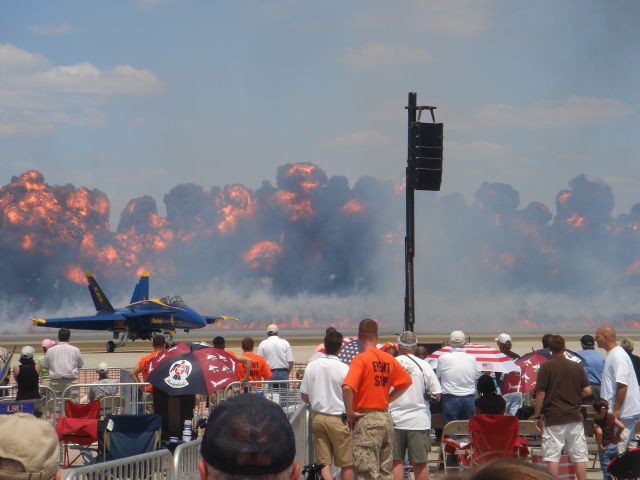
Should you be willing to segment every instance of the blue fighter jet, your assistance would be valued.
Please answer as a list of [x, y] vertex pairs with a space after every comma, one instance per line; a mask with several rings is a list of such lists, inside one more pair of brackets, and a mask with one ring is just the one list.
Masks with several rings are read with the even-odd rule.
[[177, 329], [182, 329], [186, 332], [225, 320], [239, 320], [230, 316], [204, 316], [187, 306], [179, 296], [168, 296], [158, 299], [149, 299], [149, 273], [143, 273], [136, 285], [129, 305], [115, 310], [91, 273], [87, 271], [88, 288], [97, 311], [96, 315], [52, 318], [31, 318], [34, 326], [59, 328], [112, 331], [114, 340], [119, 340], [117, 345], [112, 339], [106, 343], [107, 352], [114, 352], [116, 347], [122, 347], [130, 340], [150, 340], [155, 333], [162, 333], [169, 337], [170, 342]]

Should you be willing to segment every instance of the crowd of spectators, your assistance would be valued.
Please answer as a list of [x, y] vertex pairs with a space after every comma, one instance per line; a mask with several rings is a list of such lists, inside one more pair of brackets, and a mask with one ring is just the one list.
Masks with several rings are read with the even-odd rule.
[[[401, 480], [409, 464], [416, 480], [428, 480], [427, 456], [432, 442], [431, 406], [439, 401], [444, 421], [467, 420], [474, 415], [526, 415], [521, 392], [509, 390], [512, 378], [480, 369], [474, 355], [465, 350], [466, 335], [457, 329], [449, 335], [450, 351], [440, 356], [435, 371], [426, 360], [428, 353], [412, 331], [403, 332], [394, 344], [379, 350], [378, 323], [367, 318], [358, 325], [358, 338], [363, 350], [347, 364], [338, 359], [344, 336], [334, 328], [327, 329], [323, 344], [325, 350], [306, 365], [300, 388], [302, 399], [311, 405], [316, 461], [325, 465], [319, 472], [323, 480], [332, 479], [331, 464], [340, 468], [340, 480], [367, 479]], [[595, 411], [593, 420], [603, 479], [611, 478], [606, 466], [612, 457], [627, 451], [634, 427], [640, 416], [639, 357], [633, 355], [633, 342], [626, 337], [619, 345], [614, 327], [601, 325], [594, 334], [581, 337], [580, 363], [568, 359], [564, 337], [547, 333], [542, 339], [542, 349], [548, 351], [549, 359], [540, 365], [533, 394], [534, 404], [532, 416], [542, 436], [542, 457], [551, 476], [558, 476], [560, 458], [566, 451], [574, 465], [577, 480], [586, 480], [587, 446], [584, 428], [584, 406], [587, 401]], [[199, 469], [202, 479], [226, 479], [267, 475], [273, 479], [297, 478], [301, 467], [295, 461], [295, 438], [282, 407], [261, 396], [246, 394], [229, 399], [213, 408], [204, 432]], [[48, 382], [57, 395], [76, 382], [84, 362], [79, 349], [70, 344], [70, 331], [64, 328], [59, 330], [57, 343], [46, 338], [42, 343], [43, 356], [38, 359], [33, 347], [25, 345], [11, 371], [17, 386], [16, 401], [40, 400], [39, 386]], [[23, 450], [24, 435], [13, 445], [0, 440], [0, 479], [10, 473], [33, 473], [49, 479], [57, 476], [57, 439], [48, 422], [22, 413], [0, 416], [0, 430], [12, 428], [29, 433], [38, 432], [38, 455]], [[294, 362], [290, 343], [279, 336], [278, 325], [272, 324], [255, 354], [253, 337], [243, 338], [238, 381], [289, 380]], [[470, 479], [497, 478], [518, 471], [523, 477], [547, 478], [544, 473], [522, 462], [493, 462], [471, 472]], [[99, 378], [88, 390], [85, 402], [116, 394], [116, 380], [109, 377], [109, 366], [102, 361], [95, 370]], [[153, 351], [143, 356], [131, 371], [134, 381], [146, 381], [150, 362], [167, 347], [164, 335], [153, 337]], [[499, 352], [517, 361], [510, 335], [503, 332], [495, 339]], [[213, 347], [225, 350], [224, 337], [215, 337]], [[0, 362], [7, 362], [10, 354], [0, 347]], [[607, 353], [606, 358], [594, 349], [596, 345]]]

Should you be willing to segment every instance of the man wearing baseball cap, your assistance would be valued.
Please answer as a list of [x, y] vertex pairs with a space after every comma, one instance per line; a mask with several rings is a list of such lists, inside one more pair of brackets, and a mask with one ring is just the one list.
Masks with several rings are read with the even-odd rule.
[[3, 432], [0, 444], [0, 480], [21, 479], [35, 479], [46, 480], [59, 479], [58, 461], [60, 452], [57, 434], [49, 423], [26, 413], [17, 413], [12, 415], [0, 415], [0, 432]]
[[267, 328], [267, 338], [260, 343], [258, 349], [257, 354], [263, 357], [267, 362], [272, 373], [271, 380], [289, 380], [289, 374], [293, 367], [294, 359], [292, 349], [288, 341], [279, 337], [279, 327], [275, 324], [270, 324]]
[[264, 397], [252, 394], [240, 394], [221, 403], [212, 412], [207, 422], [200, 449], [201, 459], [197, 462], [201, 480], [208, 480], [255, 477], [268, 478], [275, 480], [293, 480], [299, 478], [300, 466], [295, 460], [296, 451], [294, 434], [289, 420], [280, 406]]
[[116, 395], [117, 388], [114, 384], [118, 382], [115, 379], [109, 378], [109, 365], [105, 362], [100, 362], [96, 370], [98, 374], [99, 378], [95, 385], [90, 387], [88, 395], [88, 401], [98, 400], [104, 397]]
[[399, 355], [395, 358], [411, 377], [412, 383], [405, 393], [390, 404], [389, 410], [392, 416], [394, 424], [393, 459], [393, 465], [392, 472], [394, 480], [403, 480], [403, 464], [406, 453], [413, 470], [415, 480], [425, 480], [429, 478], [427, 463], [430, 446], [431, 413], [427, 393], [439, 400], [441, 391], [440, 384], [433, 370], [429, 364], [415, 355], [418, 340], [414, 332], [405, 331], [398, 338]]
[[466, 420], [475, 414], [475, 382], [477, 374], [477, 366], [475, 356], [464, 351], [464, 347], [466, 340], [464, 332], [457, 330], [450, 333], [450, 341], [451, 351], [443, 354], [438, 359], [438, 364], [436, 370], [442, 389], [441, 401], [443, 417], [445, 424], [453, 420]]
[[600, 398], [600, 391], [601, 383], [605, 360], [601, 354], [594, 349], [595, 343], [595, 338], [588, 334], [582, 336], [580, 339], [582, 350], [576, 352], [585, 362], [584, 366], [589, 382], [591, 386], [592, 396], [585, 399], [585, 402], [589, 403], [593, 400]]
[[[521, 375], [519, 371], [513, 371], [506, 374], [495, 372], [496, 381], [501, 391], [502, 396], [506, 404], [505, 414], [515, 416], [523, 404], [523, 400], [521, 390]], [[512, 340], [510, 335], [504, 332], [494, 339], [500, 351], [515, 361], [521, 356], [511, 350], [512, 346]]]

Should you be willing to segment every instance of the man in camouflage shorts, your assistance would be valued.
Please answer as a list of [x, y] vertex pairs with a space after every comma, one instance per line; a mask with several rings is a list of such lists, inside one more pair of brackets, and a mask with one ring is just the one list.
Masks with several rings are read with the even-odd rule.
[[365, 350], [354, 358], [343, 384], [343, 397], [349, 425], [353, 433], [353, 463], [357, 480], [391, 480], [393, 454], [393, 423], [391, 415], [388, 411], [389, 403], [402, 395], [411, 384], [411, 378], [393, 356], [376, 348], [378, 337], [378, 326], [374, 320], [365, 319], [360, 322], [358, 336]]

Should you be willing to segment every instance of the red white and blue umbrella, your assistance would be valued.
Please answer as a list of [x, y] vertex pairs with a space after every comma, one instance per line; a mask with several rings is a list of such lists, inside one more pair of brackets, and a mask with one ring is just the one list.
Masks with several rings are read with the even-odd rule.
[[[476, 359], [478, 372], [486, 371], [495, 372], [507, 373], [520, 370], [511, 358], [501, 352], [496, 348], [478, 344], [473, 344], [469, 343], [464, 345], [463, 350], [465, 352], [474, 355]], [[448, 353], [452, 350], [450, 346], [446, 346], [439, 349], [427, 356], [426, 361], [435, 369], [437, 368], [438, 360], [442, 355]]]
[[[536, 385], [537, 375], [541, 365], [551, 358], [551, 352], [547, 349], [541, 349], [528, 353], [516, 359], [516, 363], [522, 370], [521, 391], [525, 393], [534, 390]], [[584, 364], [584, 359], [574, 352], [570, 350], [565, 350], [565, 356], [566, 358], [579, 364]]]
[[171, 348], [155, 357], [149, 364], [149, 373], [147, 380], [153, 387], [161, 390], [171, 396], [175, 395], [210, 394], [222, 389], [238, 379], [238, 360], [230, 353], [220, 349], [199, 344], [182, 344]]

